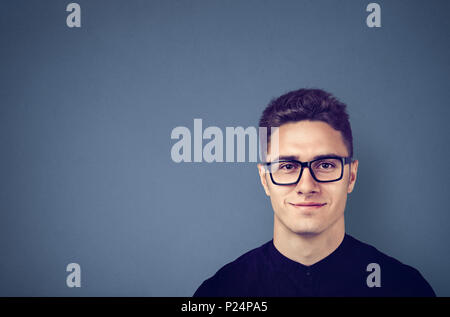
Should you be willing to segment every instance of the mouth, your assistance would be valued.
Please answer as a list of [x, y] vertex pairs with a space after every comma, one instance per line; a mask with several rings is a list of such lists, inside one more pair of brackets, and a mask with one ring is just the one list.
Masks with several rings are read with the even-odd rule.
[[293, 204], [295, 203], [291, 203], [289, 204], [295, 207], [304, 210], [308, 210], [306, 209], [313, 210], [318, 209], [326, 205], [326, 203], [310, 202], [306, 203], [307, 202], [303, 203], [299, 203]]

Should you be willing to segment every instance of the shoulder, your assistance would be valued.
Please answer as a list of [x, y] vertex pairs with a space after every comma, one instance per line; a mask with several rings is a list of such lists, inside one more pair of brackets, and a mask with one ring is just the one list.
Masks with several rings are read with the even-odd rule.
[[359, 262], [364, 265], [368, 275], [369, 274], [378, 270], [381, 277], [381, 282], [382, 288], [390, 290], [392, 295], [411, 296], [436, 296], [430, 285], [418, 270], [412, 266], [403, 263], [397, 259], [384, 253], [373, 246], [349, 236], [349, 239], [351, 243], [354, 257], [357, 257]]
[[240, 256], [233, 261], [228, 263], [221, 268], [212, 276], [203, 282], [194, 294], [194, 297], [211, 296], [235, 296], [241, 294], [245, 294], [245, 291], [248, 286], [257, 280], [266, 259], [266, 249], [271, 241], [269, 241], [260, 246], [249, 251]]

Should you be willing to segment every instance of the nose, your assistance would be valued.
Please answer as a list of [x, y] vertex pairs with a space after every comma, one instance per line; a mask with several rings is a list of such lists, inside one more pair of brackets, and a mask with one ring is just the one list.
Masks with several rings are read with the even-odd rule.
[[296, 185], [295, 190], [298, 194], [306, 194], [317, 193], [318, 191], [318, 185], [317, 183], [312, 176], [310, 171], [309, 168], [304, 168], [301, 177], [299, 181]]

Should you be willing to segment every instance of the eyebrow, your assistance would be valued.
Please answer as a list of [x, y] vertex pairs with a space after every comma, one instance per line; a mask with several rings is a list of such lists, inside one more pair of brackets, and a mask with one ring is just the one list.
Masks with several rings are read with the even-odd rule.
[[[324, 159], [322, 158], [333, 157], [344, 157], [346, 156], [342, 156], [335, 153], [326, 153], [328, 154], [323, 154], [314, 156], [311, 160]], [[291, 155], [287, 155], [283, 156], [280, 156], [273, 161], [291, 160], [295, 160], [299, 161], [299, 156]]]

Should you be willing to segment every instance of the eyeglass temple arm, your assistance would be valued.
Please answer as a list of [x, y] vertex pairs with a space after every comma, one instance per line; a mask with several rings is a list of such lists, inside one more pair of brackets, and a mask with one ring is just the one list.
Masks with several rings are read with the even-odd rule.
[[344, 157], [344, 164], [347, 164], [352, 162], [352, 157]]

